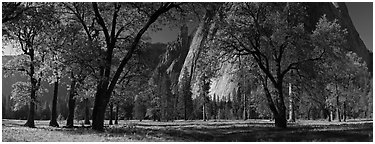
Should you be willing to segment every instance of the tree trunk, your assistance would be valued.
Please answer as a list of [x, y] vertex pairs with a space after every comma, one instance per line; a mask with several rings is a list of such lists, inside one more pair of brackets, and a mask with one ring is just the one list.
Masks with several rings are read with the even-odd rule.
[[57, 78], [56, 82], [54, 84], [54, 91], [52, 103], [52, 107], [51, 118], [49, 125], [50, 126], [55, 127], [59, 127], [59, 124], [57, 122], [57, 113], [56, 109], [57, 105], [58, 87], [59, 86], [58, 84], [59, 78]]
[[295, 122], [295, 117], [294, 102], [294, 96], [292, 92], [292, 85], [293, 84], [289, 83], [289, 99], [290, 97], [289, 104], [289, 121], [291, 122]]
[[31, 128], [35, 128], [34, 118], [35, 112], [35, 101], [36, 103], [35, 99], [36, 101], [35, 94], [36, 92], [34, 87], [32, 83], [31, 97], [31, 101], [29, 103], [29, 112], [27, 120], [27, 122], [23, 125]]
[[[34, 72], [35, 74], [34, 67], [33, 63], [30, 63], [30, 75], [29, 73], [31, 85], [30, 97], [31, 99], [29, 103], [29, 112], [28, 116], [27, 121], [24, 125], [25, 126], [33, 128], [35, 128], [34, 118], [35, 112], [36, 93], [37, 89], [37, 81], [34, 77]], [[34, 50], [32, 49], [31, 48], [29, 54], [31, 62], [35, 61], [34, 60]]]
[[273, 101], [272, 96], [267, 86], [267, 82], [268, 80], [267, 78], [263, 80], [263, 87], [268, 104], [268, 105], [272, 112], [275, 119], [275, 126], [279, 128], [286, 128], [287, 126], [286, 114], [286, 110], [283, 99], [282, 91], [282, 87], [281, 83], [280, 83], [275, 86], [277, 91], [278, 97], [276, 98], [276, 102]]
[[340, 123], [341, 121], [341, 116], [340, 118], [341, 113], [340, 115], [339, 101], [339, 96], [337, 95], [336, 99], [337, 103], [336, 112], [336, 118], [337, 118]]
[[118, 117], [119, 109], [119, 105], [117, 102], [116, 106], [115, 117], [115, 125], [118, 125]]
[[95, 97], [94, 106], [92, 116], [92, 127], [94, 130], [103, 131], [104, 131], [104, 124], [105, 112], [108, 102], [105, 97], [106, 96], [102, 91], [100, 88], [98, 92], [97, 90], [97, 93]]
[[248, 117], [247, 112], [246, 105], [247, 107], [246, 100], [247, 102], [246, 97], [246, 93], [242, 94], [244, 95], [243, 100], [244, 98], [243, 109], [243, 119], [246, 120], [247, 120]]
[[341, 122], [340, 111], [339, 96], [338, 87], [337, 82], [335, 86], [336, 86], [336, 105], [337, 103], [336, 108], [336, 112], [337, 116], [336, 116], [339, 122]]
[[333, 113], [333, 112], [330, 108], [329, 113], [329, 122], [333, 121], [334, 120]]
[[203, 121], [206, 121], [205, 112], [205, 103], [203, 103], [203, 108], [202, 112], [203, 116]]
[[89, 110], [90, 112], [89, 107], [89, 99], [86, 98], [85, 101], [85, 119], [84, 124], [90, 125], [91, 124], [90, 121], [90, 115]]
[[308, 108], [307, 119], [310, 120], [310, 117], [311, 107]]
[[76, 79], [75, 79], [72, 71], [71, 74], [72, 79], [70, 88], [69, 97], [69, 101], [68, 106], [69, 111], [66, 125], [67, 128], [73, 128], [74, 126], [74, 118], [75, 102], [75, 97], [74, 99], [75, 93]]
[[110, 110], [109, 112], [110, 114], [110, 115], [109, 118], [110, 116], [109, 121], [109, 125], [113, 125], [113, 103], [112, 102], [109, 104], [110, 108], [109, 106]]
[[280, 114], [278, 115], [274, 115], [275, 121], [275, 126], [279, 128], [286, 128], [287, 126], [287, 121], [285, 115]]
[[345, 101], [343, 104], [344, 109], [343, 110], [343, 121], [346, 122], [347, 116], [346, 103]]
[[275, 117], [275, 126], [281, 128], [286, 128], [287, 126], [286, 109], [284, 102], [284, 100], [282, 88], [282, 82], [281, 80], [278, 84], [277, 82], [276, 88], [278, 95], [276, 99], [276, 105], [278, 112], [277, 116], [276, 114]]

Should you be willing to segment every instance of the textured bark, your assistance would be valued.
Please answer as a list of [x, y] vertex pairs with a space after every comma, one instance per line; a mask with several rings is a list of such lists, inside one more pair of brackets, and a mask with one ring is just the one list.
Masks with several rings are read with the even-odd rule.
[[[24, 125], [25, 126], [27, 126], [33, 128], [35, 127], [34, 119], [35, 113], [36, 92], [37, 90], [37, 81], [34, 77], [35, 72], [33, 63], [31, 63], [30, 66], [30, 73], [29, 75], [31, 83], [31, 88], [30, 95], [31, 101], [29, 103], [29, 111], [27, 121]], [[31, 62], [35, 61], [34, 60], [34, 51], [35, 50], [31, 49], [29, 50], [29, 54]]]
[[92, 117], [92, 127], [94, 130], [103, 131], [104, 131], [104, 120], [105, 112], [108, 102], [105, 98], [106, 95], [104, 94], [100, 94], [103, 92], [99, 91], [98, 91], [96, 95]]
[[71, 77], [72, 79], [70, 87], [68, 107], [69, 111], [66, 125], [65, 127], [69, 128], [73, 128], [74, 126], [74, 118], [75, 102], [75, 98], [74, 100], [75, 93], [76, 79], [74, 77], [73, 72], [71, 72]]
[[56, 82], [54, 84], [54, 91], [52, 103], [52, 107], [51, 118], [49, 125], [50, 126], [55, 127], [59, 127], [59, 124], [57, 122], [57, 102], [58, 90], [59, 82], [59, 78], [57, 78]]

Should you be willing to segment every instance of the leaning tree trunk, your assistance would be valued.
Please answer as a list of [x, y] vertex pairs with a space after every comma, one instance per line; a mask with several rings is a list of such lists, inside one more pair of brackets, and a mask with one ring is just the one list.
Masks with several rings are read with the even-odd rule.
[[110, 105], [109, 109], [110, 108], [109, 114], [110, 112], [109, 118], [110, 116], [109, 120], [110, 118], [109, 123], [109, 125], [113, 125], [113, 104], [111, 101]]
[[73, 72], [71, 72], [72, 79], [70, 88], [69, 97], [69, 102], [68, 104], [69, 110], [66, 126], [68, 128], [73, 128], [74, 126], [74, 117], [75, 101], [75, 97], [74, 99], [75, 93], [76, 80], [73, 76]]
[[86, 98], [84, 101], [85, 101], [85, 119], [84, 124], [90, 125], [90, 117], [89, 113], [90, 115], [89, 110], [89, 99]]
[[49, 125], [50, 126], [55, 127], [59, 127], [59, 124], [57, 122], [57, 113], [56, 109], [57, 105], [58, 87], [59, 85], [58, 83], [59, 79], [57, 76], [57, 79], [55, 83], [54, 84], [54, 91], [52, 105], [51, 119]]

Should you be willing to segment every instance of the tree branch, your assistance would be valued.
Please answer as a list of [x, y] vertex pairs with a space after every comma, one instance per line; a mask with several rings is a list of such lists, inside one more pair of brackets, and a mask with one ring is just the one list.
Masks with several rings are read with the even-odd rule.
[[134, 39], [129, 51], [128, 52], [122, 60], [119, 66], [116, 71], [114, 76], [111, 81], [111, 82], [107, 90], [109, 91], [109, 92], [113, 90], [118, 80], [123, 69], [132, 56], [132, 55], [136, 49], [140, 40], [142, 36], [150, 26], [152, 24], [156, 21], [158, 17], [172, 8], [176, 6], [172, 3], [165, 3], [157, 10], [152, 14], [147, 22], [143, 27], [138, 33]]
[[107, 27], [106, 28], [105, 23], [98, 9], [98, 6], [96, 2], [93, 2], [92, 4], [95, 15], [97, 19], [98, 24], [103, 28], [103, 33], [104, 33], [107, 44], [107, 45], [110, 44], [111, 40], [110, 39], [110, 35], [109, 35]]

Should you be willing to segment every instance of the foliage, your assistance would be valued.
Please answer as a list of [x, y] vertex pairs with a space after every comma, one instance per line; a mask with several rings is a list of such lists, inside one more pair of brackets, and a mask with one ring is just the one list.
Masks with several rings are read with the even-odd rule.
[[[27, 106], [30, 101], [31, 101], [30, 96], [31, 86], [29, 82], [24, 82], [21, 81], [14, 83], [12, 86], [11, 99], [14, 103], [13, 108], [14, 111], [18, 111], [19, 110], [25, 106]], [[36, 96], [38, 97], [42, 95], [43, 93], [47, 92], [47, 89], [41, 88], [36, 92]], [[38, 99], [32, 102], [35, 103], [38, 105], [40, 105]]]
[[[252, 61], [256, 62], [258, 67], [264, 76], [263, 81], [263, 87], [270, 107], [276, 119], [276, 125], [280, 127], [286, 127], [284, 95], [283, 90], [284, 81], [287, 74], [292, 70], [299, 70], [300, 65], [313, 61], [322, 60], [323, 56], [332, 53], [342, 45], [344, 41], [344, 34], [346, 34], [346, 30], [342, 30], [337, 21], [330, 22], [323, 16], [317, 24], [316, 29], [311, 33], [305, 30], [303, 20], [306, 16], [304, 7], [298, 3], [232, 3], [226, 6], [229, 11], [222, 22], [223, 28], [218, 31], [217, 41], [220, 48], [228, 53], [237, 53], [240, 55], [250, 55]], [[271, 80], [271, 89], [269, 89], [268, 80]]]

